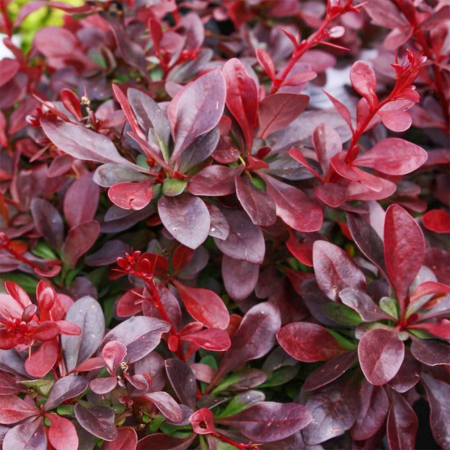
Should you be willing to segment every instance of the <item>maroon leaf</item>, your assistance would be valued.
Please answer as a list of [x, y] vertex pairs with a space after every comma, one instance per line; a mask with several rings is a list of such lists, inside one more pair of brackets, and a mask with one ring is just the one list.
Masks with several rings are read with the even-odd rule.
[[0, 423], [7, 425], [16, 423], [35, 416], [39, 416], [39, 411], [33, 406], [14, 395], [0, 395]]
[[209, 131], [217, 125], [223, 113], [225, 102], [226, 90], [224, 78], [220, 70], [214, 70], [207, 73], [185, 87], [171, 102], [168, 109], [168, 115], [175, 144], [175, 148], [171, 157], [171, 162], [176, 160], [184, 149], [193, 142], [196, 137]]
[[11, 395], [17, 394], [21, 392], [22, 388], [16, 381], [14, 377], [4, 372], [0, 372], [0, 396]]
[[223, 196], [233, 194], [235, 191], [235, 176], [238, 176], [242, 171], [241, 166], [233, 168], [217, 165], [213, 165], [204, 168], [198, 173], [192, 177], [189, 183], [188, 188], [191, 193], [195, 195], [216, 196]]
[[147, 450], [152, 447], [161, 450], [187, 450], [188, 448], [196, 437], [196, 434], [185, 438], [178, 438], [162, 433], [156, 433], [145, 437], [139, 441], [136, 450]]
[[359, 393], [360, 397], [360, 404], [359, 409], [355, 423], [351, 429], [350, 432], [353, 439], [360, 441], [366, 440], [373, 436], [384, 424], [389, 408], [389, 399], [383, 387], [374, 386], [365, 380], [363, 380]]
[[405, 348], [404, 344], [398, 337], [397, 332], [379, 328], [370, 331], [364, 335], [360, 341], [358, 348], [358, 355], [362, 371], [369, 382], [374, 385], [379, 386], [385, 384], [394, 378], [402, 365], [405, 353]]
[[384, 231], [384, 247], [386, 266], [388, 276], [401, 307], [404, 312], [404, 298], [408, 294], [408, 290], [418, 273], [423, 262], [425, 254], [425, 246], [424, 237], [419, 225], [408, 213], [405, 209], [397, 205], [391, 205], [386, 212]]
[[387, 436], [390, 447], [401, 450], [411, 449], [415, 448], [415, 443], [418, 424], [418, 419], [412, 408], [403, 396], [394, 391], [391, 391], [391, 407], [389, 411], [387, 422]]
[[308, 362], [326, 361], [345, 352], [347, 349], [340, 344], [326, 329], [316, 324], [304, 322], [291, 323], [280, 329], [277, 334], [277, 340], [281, 347], [291, 356], [299, 361]]
[[71, 421], [56, 414], [47, 414], [46, 417], [50, 419], [51, 423], [49, 430], [48, 437], [51, 444], [56, 450], [77, 450], [79, 447], [79, 441], [77, 433], [75, 427]]
[[305, 405], [312, 414], [313, 420], [302, 432], [305, 442], [310, 446], [319, 444], [332, 438], [343, 434], [353, 426], [358, 412], [359, 401], [358, 394], [358, 386], [353, 377], [344, 377], [314, 392], [308, 400]]
[[258, 114], [259, 120], [259, 127], [258, 136], [264, 139], [287, 126], [303, 112], [308, 105], [309, 97], [301, 94], [295, 94], [282, 93], [278, 94], [270, 95], [260, 102]]
[[168, 393], [162, 391], [158, 392], [148, 393], [144, 396], [152, 401], [152, 402], [165, 417], [172, 422], [176, 423], [183, 420], [183, 413], [179, 405], [175, 401]]
[[63, 242], [64, 230], [63, 222], [60, 214], [48, 201], [38, 198], [34, 198], [31, 203], [31, 211], [34, 223], [36, 228], [52, 247], [58, 250], [60, 249]]
[[391, 316], [383, 311], [372, 299], [371, 297], [364, 292], [354, 288], [345, 288], [338, 294], [343, 303], [358, 312], [358, 313], [365, 322], [375, 322], [379, 320], [392, 320]]
[[89, 386], [91, 390], [95, 393], [99, 395], [104, 395], [109, 393], [117, 386], [117, 382], [116, 378], [112, 377], [107, 377], [103, 378], [97, 378], [93, 380], [90, 381]]
[[336, 301], [340, 292], [345, 288], [353, 288], [365, 290], [365, 276], [344, 251], [335, 245], [325, 241], [315, 241], [313, 245], [313, 260], [316, 277], [317, 282], [320, 288], [331, 300]]
[[75, 181], [68, 189], [64, 198], [64, 215], [70, 228], [72, 228], [82, 223], [91, 221], [94, 217], [98, 204], [100, 192], [97, 184], [93, 180], [92, 174], [88, 173]]
[[103, 440], [108, 441], [114, 441], [118, 435], [114, 422], [115, 416], [113, 409], [103, 406], [91, 406], [85, 407], [78, 403], [76, 403], [74, 410], [75, 416], [79, 423], [86, 431]]
[[450, 346], [445, 343], [434, 340], [413, 339], [411, 347], [411, 351], [413, 356], [419, 361], [424, 364], [430, 366], [442, 365], [446, 365], [450, 364]]
[[218, 371], [212, 383], [213, 386], [225, 374], [237, 368], [248, 361], [260, 358], [268, 353], [272, 348], [276, 341], [276, 333], [279, 329], [281, 325], [281, 321], [278, 309], [272, 304], [265, 302], [252, 307], [245, 315], [237, 331], [232, 339], [232, 344], [229, 350], [224, 354]]
[[264, 191], [256, 188], [252, 183], [250, 179], [245, 176], [243, 177], [235, 176], [236, 190], [236, 194], [242, 206], [247, 213], [254, 224], [262, 226], [272, 226], [276, 221], [276, 209], [275, 204], [271, 197]]
[[339, 378], [342, 375], [352, 366], [356, 358], [356, 351], [347, 351], [326, 361], [317, 369], [312, 372], [305, 381], [303, 388], [306, 391], [312, 391], [328, 384]]
[[388, 383], [390, 387], [401, 393], [405, 393], [413, 387], [420, 381], [422, 372], [421, 363], [412, 356], [411, 352], [407, 348], [405, 355], [402, 365], [400, 369], [393, 379]]
[[48, 411], [58, 406], [62, 403], [69, 399], [76, 397], [84, 392], [88, 387], [88, 382], [85, 377], [79, 376], [71, 375], [59, 379], [53, 386], [51, 390], [47, 400], [44, 406], [44, 410]]
[[64, 260], [70, 267], [75, 268], [76, 265], [79, 258], [87, 252], [95, 243], [100, 233], [100, 224], [96, 221], [92, 221], [88, 222], [82, 223], [70, 229], [62, 249], [63, 257]]
[[10, 449], [19, 450], [47, 450], [47, 439], [42, 422], [40, 418], [28, 423], [21, 424], [9, 430], [5, 436], [2, 445], [4, 450]]
[[16, 61], [12, 59], [5, 58], [0, 61], [0, 87], [4, 85], [10, 81], [16, 74], [20, 68], [20, 64]]
[[212, 291], [201, 288], [194, 288], [186, 286], [175, 280], [173, 282], [177, 288], [181, 298], [187, 310], [192, 317], [209, 328], [227, 329], [229, 322], [229, 313], [222, 299]]
[[450, 422], [450, 411], [448, 403], [448, 399], [450, 398], [450, 385], [431, 376], [423, 373], [422, 378], [431, 411], [430, 416], [430, 425], [435, 441], [441, 448], [446, 449], [450, 443], [450, 430], [448, 426]]
[[153, 195], [153, 189], [154, 179], [140, 182], [125, 182], [116, 184], [109, 189], [108, 194], [109, 199], [116, 205], [123, 209], [130, 210], [140, 210], [146, 207], [152, 199]]
[[165, 361], [165, 366], [167, 375], [172, 387], [181, 403], [190, 407], [191, 408], [195, 408], [197, 386], [194, 374], [189, 366], [181, 360], [172, 358]]
[[379, 142], [370, 150], [363, 155], [357, 158], [354, 163], [357, 166], [372, 168], [382, 173], [390, 175], [402, 175], [410, 173], [416, 170], [424, 164], [427, 159], [427, 152], [420, 147], [410, 142], [397, 138], [388, 138]]
[[208, 236], [210, 228], [210, 216], [207, 208], [204, 202], [200, 198], [185, 194], [175, 197], [170, 197], [162, 196], [158, 203], [158, 211], [162, 222], [169, 232], [182, 244], [192, 249], [196, 249], [205, 241]]
[[258, 281], [259, 273], [259, 265], [250, 263], [245, 261], [239, 261], [224, 255], [222, 261], [222, 276], [226, 291], [233, 300], [237, 301], [241, 301], [248, 297], [253, 291]]
[[262, 264], [265, 252], [265, 244], [263, 235], [261, 229], [253, 224], [245, 213], [234, 210], [222, 210], [230, 226], [230, 231], [228, 237], [224, 240], [216, 238], [214, 240], [217, 246], [223, 253], [231, 258], [255, 264]]
[[255, 82], [248, 74], [243, 64], [238, 59], [234, 58], [226, 62], [222, 70], [223, 75], [226, 83], [226, 104], [228, 109], [234, 117], [239, 125], [243, 133], [247, 148], [249, 151], [252, 147], [254, 132], [257, 125], [258, 99], [258, 90]]
[[102, 446], [103, 450], [135, 450], [137, 447], [138, 440], [136, 431], [130, 427], [122, 427], [117, 430], [118, 434], [117, 438], [113, 441], [109, 442], [105, 442]]
[[280, 440], [288, 437], [306, 427], [312, 420], [310, 412], [303, 406], [292, 403], [285, 404], [272, 402], [262, 402], [248, 408], [235, 415], [217, 420], [218, 423], [229, 425], [237, 429], [249, 439], [260, 442], [271, 442]]
[[276, 214], [288, 225], [298, 231], [309, 232], [317, 231], [321, 228], [323, 220], [323, 214], [320, 206], [311, 202], [305, 194], [300, 190], [294, 187], [281, 182], [264, 174], [263, 178], [267, 185], [267, 192], [276, 204]]

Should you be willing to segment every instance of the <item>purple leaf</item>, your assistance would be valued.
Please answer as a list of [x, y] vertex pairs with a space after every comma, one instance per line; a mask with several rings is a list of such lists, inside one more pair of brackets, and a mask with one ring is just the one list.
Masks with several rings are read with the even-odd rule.
[[255, 187], [247, 176], [241, 177], [236, 175], [235, 179], [236, 189], [236, 194], [242, 206], [247, 213], [254, 224], [261, 226], [272, 226], [276, 221], [276, 209], [275, 204], [271, 197], [264, 191]]
[[210, 228], [210, 216], [207, 208], [205, 204], [200, 198], [192, 196], [188, 194], [183, 194], [176, 197], [162, 196], [158, 203], [158, 211], [162, 222], [169, 232], [181, 243], [187, 247], [194, 249], [198, 247], [205, 241], [208, 236]]
[[79, 336], [61, 336], [61, 343], [67, 370], [72, 371], [76, 366], [85, 361], [95, 353], [103, 339], [105, 328], [105, 321], [102, 309], [98, 302], [91, 297], [86, 296], [76, 301], [69, 309], [66, 316], [66, 320], [79, 326], [82, 332]]
[[86, 431], [103, 440], [108, 441], [114, 441], [117, 437], [118, 433], [114, 423], [115, 415], [113, 409], [103, 406], [89, 406], [85, 407], [78, 403], [76, 403], [74, 410], [75, 416], [79, 423]]
[[232, 210], [222, 210], [230, 226], [230, 231], [227, 239], [223, 240], [216, 238], [214, 240], [219, 250], [229, 257], [239, 260], [255, 264], [260, 264], [264, 261], [265, 247], [264, 237], [260, 228], [252, 223], [246, 214], [240, 211]]
[[365, 380], [363, 380], [359, 393], [360, 399], [360, 404], [359, 409], [355, 423], [350, 431], [351, 435], [354, 440], [361, 441], [366, 440], [373, 436], [384, 424], [389, 410], [389, 399], [383, 387], [374, 386]]
[[399, 338], [397, 332], [379, 328], [370, 331], [363, 336], [358, 346], [358, 355], [362, 371], [369, 382], [374, 385], [379, 386], [385, 384], [394, 378], [402, 365], [405, 354], [405, 348], [404, 344]]
[[308, 105], [309, 99], [308, 95], [283, 93], [270, 95], [260, 102], [258, 114], [259, 120], [259, 127], [258, 136], [264, 139], [276, 132], [284, 128], [297, 118], [306, 108]]
[[220, 70], [214, 70], [207, 73], [185, 87], [171, 102], [168, 109], [168, 115], [175, 144], [174, 150], [171, 158], [171, 162], [177, 160], [183, 151], [187, 147], [199, 136], [213, 129], [218, 123], [223, 113], [226, 93], [225, 81]]
[[390, 448], [395, 449], [411, 449], [415, 448], [415, 443], [418, 426], [418, 420], [416, 415], [406, 399], [400, 394], [394, 391], [391, 391], [391, 405], [388, 416], [387, 423], [387, 437]]
[[434, 340], [425, 340], [415, 338], [412, 342], [411, 349], [412, 354], [417, 360], [426, 365], [431, 366], [442, 365], [446, 365], [450, 364], [450, 347], [448, 344]]
[[354, 288], [345, 288], [338, 294], [343, 304], [348, 306], [358, 312], [364, 322], [375, 322], [379, 320], [392, 320], [391, 316], [383, 311], [372, 299], [371, 297], [364, 292]]
[[86, 378], [79, 376], [71, 375], [60, 379], [56, 381], [51, 390], [47, 400], [44, 406], [44, 410], [48, 411], [58, 406], [62, 403], [69, 399], [76, 397], [84, 392], [88, 387], [88, 382]]
[[75, 181], [68, 189], [64, 198], [64, 215], [70, 228], [72, 228], [82, 223], [92, 221], [96, 213], [99, 200], [100, 192], [98, 185], [94, 183], [92, 174], [88, 173]]
[[31, 203], [31, 211], [36, 229], [52, 247], [58, 250], [60, 249], [63, 242], [64, 232], [64, 225], [60, 214], [48, 201], [38, 198], [34, 198]]
[[108, 163], [104, 164], [97, 168], [94, 174], [93, 179], [97, 184], [103, 187], [110, 187], [116, 184], [126, 182], [135, 182], [144, 181], [148, 180], [148, 176], [129, 167], [125, 167], [118, 164]]
[[317, 282], [320, 288], [331, 300], [336, 301], [341, 290], [345, 288], [353, 288], [365, 290], [365, 277], [359, 268], [355, 265], [346, 252], [335, 245], [325, 241], [315, 241], [313, 245], [313, 260], [316, 277]]
[[165, 361], [165, 366], [168, 379], [177, 396], [181, 403], [188, 406], [194, 410], [196, 399], [196, 392], [197, 386], [195, 377], [190, 366], [178, 359], [173, 358]]
[[75, 268], [76, 265], [79, 258], [87, 252], [95, 243], [100, 233], [100, 224], [96, 221], [91, 221], [89, 222], [81, 223], [70, 230], [65, 241], [62, 249], [63, 259], [71, 268]]
[[342, 142], [340, 137], [336, 130], [330, 125], [326, 123], [321, 123], [314, 131], [312, 137], [316, 153], [324, 175], [328, 174], [330, 163], [330, 159], [342, 150]]
[[415, 359], [407, 348], [405, 355], [402, 365], [398, 372], [392, 380], [388, 383], [390, 387], [400, 393], [405, 393], [413, 387], [421, 380], [422, 370], [420, 362]]
[[308, 362], [326, 361], [345, 352], [347, 349], [340, 344], [328, 330], [316, 324], [304, 322], [295, 322], [287, 325], [279, 330], [277, 334], [277, 340], [281, 347], [291, 356], [299, 361]]
[[258, 281], [259, 273], [259, 265], [250, 263], [245, 261], [236, 260], [225, 255], [224, 254], [222, 261], [222, 276], [226, 291], [233, 300], [237, 301], [241, 301], [248, 297], [253, 291]]
[[240, 166], [233, 168], [217, 165], [211, 165], [213, 166], [208, 166], [192, 177], [187, 188], [193, 195], [218, 196], [223, 196], [233, 194], [235, 191], [235, 176], [239, 176], [243, 169]]
[[196, 438], [196, 434], [185, 438], [178, 438], [162, 433], [156, 433], [145, 437], [139, 441], [136, 450], [149, 450], [149, 448], [155, 448], [159, 450], [187, 450], [191, 444], [194, 439]]
[[183, 413], [179, 405], [175, 401], [168, 393], [162, 391], [158, 392], [149, 393], [145, 394], [145, 397], [151, 400], [158, 409], [166, 418], [172, 422], [177, 423], [183, 421]]
[[41, 418], [34, 420], [30, 423], [24, 423], [13, 428], [5, 435], [2, 445], [4, 450], [47, 450], [47, 439]]
[[113, 441], [109, 442], [105, 442], [102, 446], [102, 450], [136, 450], [138, 440], [136, 431], [132, 428], [128, 427], [122, 427], [117, 430], [118, 434], [117, 438]]
[[103, 395], [107, 394], [112, 391], [117, 386], [117, 382], [116, 378], [112, 377], [107, 377], [103, 378], [96, 378], [90, 381], [89, 386], [91, 390], [95, 393], [99, 395]]
[[292, 403], [288, 403], [262, 402], [248, 408], [238, 414], [217, 420], [218, 423], [229, 425], [237, 429], [249, 439], [259, 442], [271, 442], [280, 440], [288, 437], [304, 428], [311, 422], [312, 418], [310, 412], [303, 406]]
[[222, 240], [227, 239], [230, 231], [230, 227], [224, 215], [216, 205], [211, 205], [209, 209], [211, 220], [211, 225], [209, 233], [209, 236]]
[[323, 214], [320, 206], [310, 201], [306, 195], [300, 190], [294, 187], [281, 182], [264, 174], [263, 178], [267, 185], [267, 192], [276, 204], [276, 214], [288, 225], [298, 231], [309, 232], [317, 231], [321, 228], [323, 220]]
[[425, 163], [427, 159], [427, 152], [420, 147], [412, 143], [399, 138], [388, 138], [379, 142], [370, 150], [355, 160], [353, 165], [371, 168], [388, 175], [404, 175], [415, 171]]

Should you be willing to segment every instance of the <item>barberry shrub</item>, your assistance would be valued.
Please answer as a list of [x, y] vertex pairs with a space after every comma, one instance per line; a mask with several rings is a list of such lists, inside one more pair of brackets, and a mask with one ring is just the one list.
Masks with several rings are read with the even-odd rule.
[[[0, 418], [0, 441], [3, 449], [68, 450], [301, 449], [450, 448], [450, 308], [449, 235], [450, 6], [444, 2], [401, 0], [330, 0], [326, 3], [294, 0], [87, 1], [79, 7], [56, 1], [31, 1], [16, 11], [8, 1], [0, 0], [0, 29], [10, 56], [0, 60]], [[22, 22], [37, 10], [63, 13], [63, 25], [38, 29], [30, 46], [18, 46]], [[419, 443], [429, 425], [435, 442]]]

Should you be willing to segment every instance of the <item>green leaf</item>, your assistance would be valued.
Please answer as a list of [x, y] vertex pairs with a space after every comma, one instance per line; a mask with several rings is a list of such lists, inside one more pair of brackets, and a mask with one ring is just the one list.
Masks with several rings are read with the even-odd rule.
[[299, 370], [298, 365], [295, 366], [286, 366], [281, 368], [274, 371], [269, 379], [264, 383], [259, 386], [258, 385], [258, 389], [277, 386], [282, 385], [288, 382], [294, 378], [298, 374]]
[[382, 297], [380, 301], [379, 305], [382, 310], [393, 317], [394, 319], [398, 320], [399, 316], [399, 307], [398, 302], [394, 299], [387, 297]]
[[339, 303], [333, 302], [329, 302], [322, 307], [322, 310], [327, 317], [342, 325], [347, 326], [356, 326], [362, 323], [362, 319], [357, 312], [345, 305]]
[[184, 190], [187, 184], [187, 182], [183, 180], [174, 179], [166, 178], [163, 183], [163, 189], [162, 187], [163, 194], [170, 197], [173, 196], [177, 196], [181, 194]]
[[60, 405], [59, 407], [58, 405], [56, 412], [57, 410], [58, 415], [64, 416], [67, 415], [73, 415], [74, 413], [74, 405]]
[[34, 255], [44, 259], [55, 259], [59, 258], [57, 256], [51, 248], [46, 243], [42, 242], [38, 242], [31, 252]]
[[3, 284], [4, 281], [11, 281], [17, 284], [23, 288], [27, 293], [33, 294], [35, 293], [38, 282], [37, 280], [28, 275], [20, 273], [4, 273], [0, 275], [0, 280]]
[[54, 384], [54, 381], [45, 379], [36, 379], [38, 380], [33, 380], [21, 381], [20, 383], [24, 385], [29, 388], [33, 389], [41, 395], [47, 397], [50, 392], [50, 391]]
[[340, 334], [335, 331], [328, 328], [327, 327], [327, 331], [331, 334], [332, 334], [335, 339], [343, 346], [347, 348], [352, 350], [356, 348], [357, 348], [357, 344], [351, 342], [345, 338]]

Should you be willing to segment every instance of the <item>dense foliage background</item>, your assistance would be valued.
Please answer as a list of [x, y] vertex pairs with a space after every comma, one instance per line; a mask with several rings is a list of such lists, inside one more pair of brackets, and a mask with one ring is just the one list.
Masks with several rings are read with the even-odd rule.
[[[450, 7], [447, 1], [373, 0], [330, 0], [326, 3], [291, 0], [148, 0], [65, 2], [0, 2], [0, 27], [9, 56], [0, 60], [0, 407], [0, 440], [3, 450], [148, 449], [389, 449], [450, 448], [450, 308], [449, 235]], [[421, 443], [429, 424], [434, 440]]]

